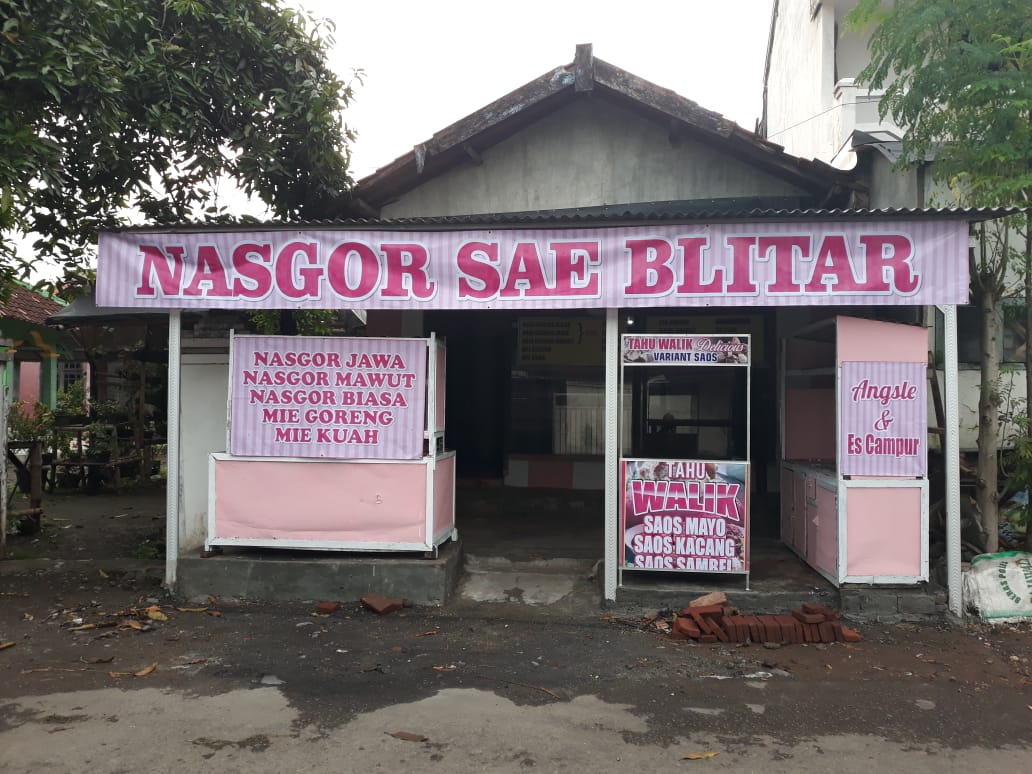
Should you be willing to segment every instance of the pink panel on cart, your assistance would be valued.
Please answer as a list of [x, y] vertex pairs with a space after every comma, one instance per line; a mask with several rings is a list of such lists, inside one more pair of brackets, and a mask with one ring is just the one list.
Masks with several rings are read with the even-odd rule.
[[922, 490], [916, 487], [850, 488], [846, 491], [847, 513], [847, 552], [846, 575], [862, 577], [916, 577], [922, 574]]
[[273, 461], [215, 460], [215, 539], [226, 538], [354, 543], [425, 542], [426, 466], [421, 463], [348, 463], [309, 461], [303, 463]]

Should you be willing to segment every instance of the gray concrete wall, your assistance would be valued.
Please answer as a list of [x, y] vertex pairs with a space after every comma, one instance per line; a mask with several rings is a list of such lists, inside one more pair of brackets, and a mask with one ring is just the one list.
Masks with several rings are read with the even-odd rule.
[[875, 209], [904, 207], [911, 208], [925, 206], [918, 184], [918, 174], [916, 170], [897, 170], [891, 161], [880, 153], [872, 150], [872, 169], [870, 206]]
[[744, 196], [795, 196], [801, 192], [786, 182], [760, 172], [740, 160], [693, 141], [670, 142], [667, 127], [600, 99], [583, 99], [545, 117], [524, 131], [482, 152], [483, 164], [463, 166], [430, 180], [383, 209], [384, 218], [508, 212], [640, 202]]

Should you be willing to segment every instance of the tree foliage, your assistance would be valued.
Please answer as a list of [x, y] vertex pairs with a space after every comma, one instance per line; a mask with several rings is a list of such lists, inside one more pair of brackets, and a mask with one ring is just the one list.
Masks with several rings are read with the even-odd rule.
[[890, 115], [905, 129], [904, 160], [915, 164], [934, 154], [933, 176], [951, 186], [964, 202], [976, 205], [1007, 205], [1028, 203], [1032, 189], [1032, 9], [1025, 0], [861, 0], [850, 16], [850, 24], [861, 27], [874, 26], [870, 43], [871, 61], [858, 80], [884, 92], [880, 104], [881, 116]]
[[352, 96], [352, 88], [329, 69], [330, 29], [271, 0], [0, 0], [0, 232], [0, 273], [26, 275], [28, 267], [17, 262], [11, 234], [37, 234], [34, 259], [50, 257], [72, 269], [86, 264], [98, 230], [132, 223], [164, 224], [217, 216], [216, 196], [227, 178], [268, 206], [274, 217], [326, 218], [339, 215], [350, 187], [348, 143], [352, 138], [340, 115]]
[[[1032, 11], [1027, 0], [861, 0], [847, 20], [852, 27], [874, 27], [869, 45], [872, 58], [858, 80], [884, 92], [879, 105], [882, 118], [889, 113], [904, 131], [902, 164], [920, 164], [932, 157], [931, 177], [947, 185], [960, 203], [977, 206], [1030, 206], [1032, 197]], [[979, 225], [975, 232], [976, 246], [971, 252], [971, 281], [973, 297], [981, 312], [981, 343], [977, 486], [976, 499], [987, 535], [987, 551], [995, 551], [998, 544], [998, 516], [1000, 425], [1000, 369], [997, 352], [1001, 321], [1001, 298], [1011, 293], [1016, 279], [1023, 278], [1026, 309], [1026, 389], [1032, 399], [1032, 266], [1032, 215], [1026, 213]], [[1025, 428], [1032, 443], [1032, 400], [1026, 400]], [[1032, 528], [1028, 529], [1028, 545], [1032, 549]]]

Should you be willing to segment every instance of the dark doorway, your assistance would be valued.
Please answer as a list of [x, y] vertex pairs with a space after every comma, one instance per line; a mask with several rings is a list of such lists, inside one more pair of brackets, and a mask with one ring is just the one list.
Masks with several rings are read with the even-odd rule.
[[446, 407], [447, 420], [446, 446], [456, 451], [457, 476], [461, 479], [485, 479], [501, 481], [504, 474], [504, 437], [510, 402], [509, 375], [512, 342], [511, 315], [504, 313], [477, 314], [461, 312], [427, 312], [424, 323], [426, 333], [434, 333], [447, 344]]

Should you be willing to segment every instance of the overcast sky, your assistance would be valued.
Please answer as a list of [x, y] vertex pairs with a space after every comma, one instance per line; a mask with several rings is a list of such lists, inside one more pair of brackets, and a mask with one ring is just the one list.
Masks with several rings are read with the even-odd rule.
[[[596, 57], [678, 93], [752, 130], [761, 111], [763, 66], [773, 0], [650, 0], [635, 2], [607, 0], [524, 0], [509, 4], [480, 0], [369, 0], [359, 3], [346, 0], [286, 0], [336, 24], [331, 65], [345, 79], [356, 68], [365, 71], [344, 121], [360, 135], [352, 147], [352, 173], [356, 181], [394, 160], [447, 126], [531, 80], [572, 61], [577, 43], [592, 43]], [[19, 251], [31, 255], [30, 240], [19, 240]], [[37, 273], [57, 275], [54, 267], [36, 265]], [[237, 206], [262, 217], [262, 207]]]
[[772, 0], [655, 0], [644, 2], [529, 0], [508, 4], [479, 0], [385, 0], [357, 3], [340, 0], [292, 0], [295, 4], [336, 23], [331, 65], [344, 78], [354, 69], [364, 70], [364, 80], [344, 118], [360, 135], [353, 149], [352, 173], [357, 180], [399, 157], [441, 129], [555, 67], [572, 62], [576, 43], [593, 43], [596, 57], [674, 91], [753, 130], [761, 111], [762, 79]]

